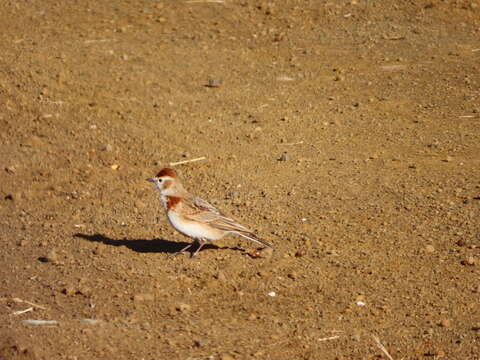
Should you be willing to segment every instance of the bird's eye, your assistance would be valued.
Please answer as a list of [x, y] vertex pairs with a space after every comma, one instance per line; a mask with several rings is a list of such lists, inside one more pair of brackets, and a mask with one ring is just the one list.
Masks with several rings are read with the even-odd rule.
[[162, 178], [159, 178], [158, 181], [161, 182], [162, 182]]

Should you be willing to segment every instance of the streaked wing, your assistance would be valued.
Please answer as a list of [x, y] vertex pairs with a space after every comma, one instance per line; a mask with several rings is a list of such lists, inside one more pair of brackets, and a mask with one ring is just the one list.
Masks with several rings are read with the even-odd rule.
[[252, 231], [243, 226], [239, 224], [231, 218], [225, 216], [217, 209], [206, 201], [196, 197], [192, 197], [184, 200], [191, 210], [190, 212], [184, 215], [187, 219], [195, 221], [203, 222], [207, 223], [211, 226], [220, 230], [229, 231], [239, 231], [250, 232]]
[[201, 211], [209, 211], [217, 214], [221, 214], [219, 210], [217, 209], [212, 205], [206, 201], [200, 198], [196, 197], [192, 197], [190, 200], [189, 205]]
[[260, 244], [273, 248], [273, 245], [266, 241], [261, 239], [249, 229], [239, 224], [232, 219], [225, 216], [216, 208], [207, 202], [199, 198], [193, 196], [188, 198], [184, 198], [185, 205], [184, 209], [185, 213], [183, 216], [187, 219], [200, 222], [206, 223], [210, 226], [217, 229], [234, 233]]

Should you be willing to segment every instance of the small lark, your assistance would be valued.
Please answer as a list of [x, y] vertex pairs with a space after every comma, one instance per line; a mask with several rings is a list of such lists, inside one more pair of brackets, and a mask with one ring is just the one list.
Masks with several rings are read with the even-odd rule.
[[174, 170], [169, 168], [164, 168], [154, 177], [147, 179], [149, 181], [154, 183], [160, 194], [160, 199], [170, 223], [177, 231], [195, 240], [177, 253], [181, 253], [188, 249], [198, 241], [198, 247], [191, 257], [196, 256], [205, 244], [211, 241], [217, 240], [228, 234], [236, 234], [253, 241], [259, 243], [268, 247], [273, 248], [271, 244], [259, 238], [255, 233], [223, 214], [209, 203], [189, 193], [183, 186]]

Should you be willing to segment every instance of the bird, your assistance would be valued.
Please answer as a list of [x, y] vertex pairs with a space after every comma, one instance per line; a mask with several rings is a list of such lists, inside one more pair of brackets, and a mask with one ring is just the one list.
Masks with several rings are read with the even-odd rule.
[[196, 251], [192, 253], [191, 257], [196, 256], [205, 244], [219, 239], [228, 234], [235, 234], [257, 243], [273, 249], [273, 245], [257, 236], [254, 232], [240, 224], [231, 218], [226, 216], [208, 202], [189, 193], [183, 186], [176, 172], [170, 168], [164, 168], [159, 171], [157, 175], [146, 180], [152, 182], [159, 193], [161, 203], [164, 209], [169, 222], [178, 232], [195, 240], [175, 254], [179, 254], [189, 249], [196, 243], [199, 243]]

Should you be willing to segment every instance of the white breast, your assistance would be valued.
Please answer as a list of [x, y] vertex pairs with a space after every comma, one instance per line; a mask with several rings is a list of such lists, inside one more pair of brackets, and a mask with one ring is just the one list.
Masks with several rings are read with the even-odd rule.
[[211, 228], [207, 225], [195, 222], [185, 220], [179, 216], [174, 211], [170, 211], [166, 214], [171, 224], [176, 230], [189, 237], [198, 239], [203, 238], [210, 240], [216, 240], [221, 238], [225, 233]]

